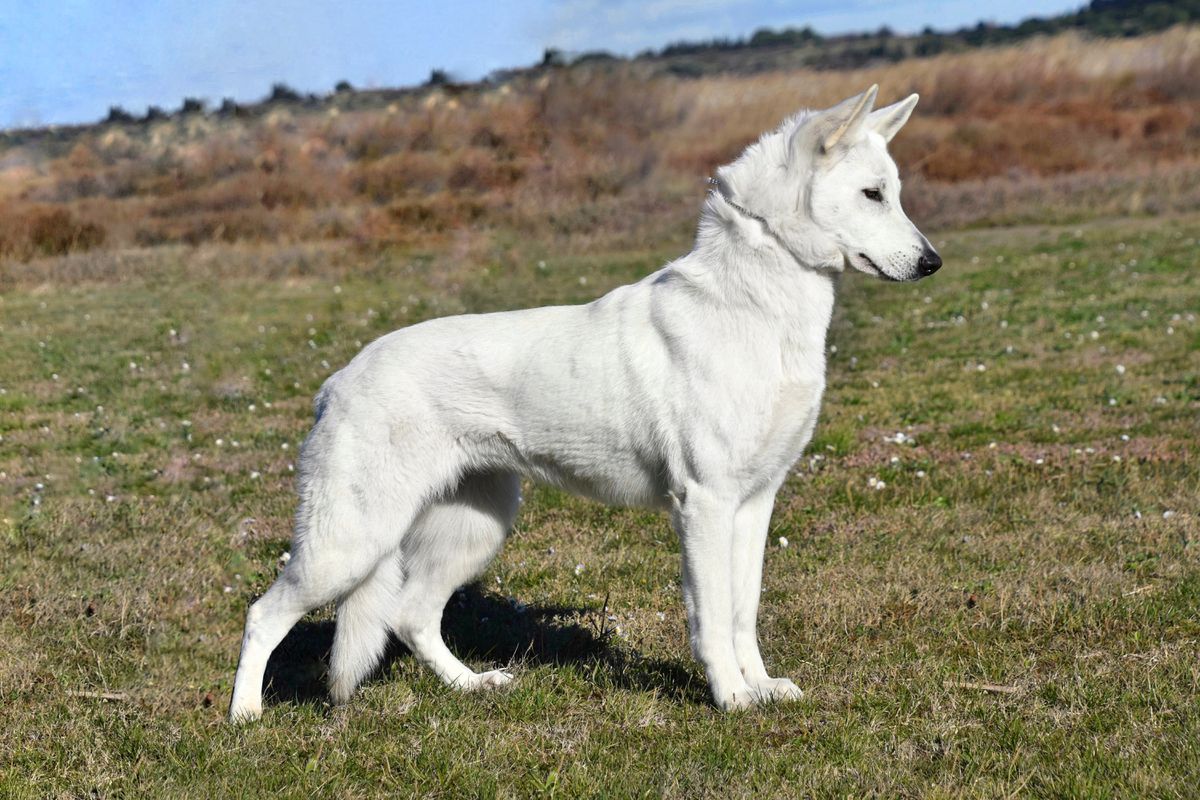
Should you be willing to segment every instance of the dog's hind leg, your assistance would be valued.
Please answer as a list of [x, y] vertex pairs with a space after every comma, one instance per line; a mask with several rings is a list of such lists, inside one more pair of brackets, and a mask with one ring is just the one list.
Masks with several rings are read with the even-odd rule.
[[466, 476], [453, 493], [429, 506], [406, 534], [401, 547], [404, 581], [392, 628], [401, 640], [448, 685], [464, 690], [503, 685], [512, 679], [502, 669], [476, 674], [451, 653], [441, 636], [441, 620], [444, 607], [454, 591], [480, 574], [500, 550], [519, 506], [519, 478], [511, 473], [497, 472]]
[[329, 687], [331, 698], [339, 704], [348, 702], [358, 686], [376, 667], [386, 648], [389, 632], [389, 624], [400, 595], [403, 578], [399, 557], [393, 554], [383, 558], [368, 578], [339, 603], [336, 614], [336, 630], [330, 658]]
[[350, 548], [334, 554], [325, 553], [315, 559], [308, 548], [293, 545], [293, 557], [281, 574], [262, 597], [252, 604], [248, 612], [229, 714], [231, 721], [247, 721], [261, 717], [263, 679], [269, 656], [287, 633], [308, 611], [335, 600], [352, 590], [374, 567], [376, 559], [367, 560]]
[[[388, 558], [395, 558], [401, 538], [428, 500], [453, 473], [449, 459], [439, 464], [428, 458], [424, 466], [428, 475], [421, 482], [378, 466], [386, 463], [386, 454], [373, 453], [351, 437], [331, 442], [336, 432], [316, 445], [320, 458], [312, 464], [313, 473], [304, 478], [291, 559], [280, 576], [249, 610], [229, 714], [231, 720], [254, 719], [261, 715], [263, 676], [270, 654], [296, 622], [308, 611], [349, 596]], [[349, 643], [343, 634], [343, 647]], [[405, 487], [397, 492], [397, 483]]]

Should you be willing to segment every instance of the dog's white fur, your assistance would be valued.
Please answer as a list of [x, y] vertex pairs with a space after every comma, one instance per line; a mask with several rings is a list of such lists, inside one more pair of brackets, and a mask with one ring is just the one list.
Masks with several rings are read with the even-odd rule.
[[270, 653], [302, 615], [323, 603], [339, 602], [329, 678], [333, 700], [344, 703], [378, 662], [391, 630], [448, 685], [463, 689], [502, 685], [512, 678], [502, 670], [475, 673], [450, 653], [440, 636], [441, 613], [452, 592], [481, 572], [502, 547], [518, 506], [521, 474], [610, 503], [668, 509], [683, 546], [683, 589], [693, 652], [705, 669], [715, 703], [725, 709], [802, 695], [791, 679], [770, 677], [760, 656], [756, 628], [764, 546], [776, 491], [812, 435], [825, 382], [825, 342], [835, 297], [834, 278], [848, 264], [877, 277], [912, 281], [941, 262], [899, 206], [899, 177], [885, 147], [914, 109], [916, 95], [871, 114], [876, 87], [825, 112], [800, 112], [719, 171], [703, 210], [693, 252], [634, 284], [618, 288], [590, 304], [436, 319], [383, 336], [327, 381], [316, 398], [316, 422], [302, 451], [293, 557], [275, 583], [249, 610], [230, 711], [233, 720], [259, 717], [264, 669]]

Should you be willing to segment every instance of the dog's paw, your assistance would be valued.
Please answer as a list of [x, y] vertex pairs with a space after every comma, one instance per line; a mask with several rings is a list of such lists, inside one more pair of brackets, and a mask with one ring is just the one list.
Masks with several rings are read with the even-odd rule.
[[255, 706], [248, 704], [244, 704], [231, 707], [227, 719], [230, 724], [239, 725], [253, 723], [261, 718], [263, 711], [261, 704]]
[[512, 682], [513, 676], [503, 670], [496, 669], [491, 671], [475, 674], [465, 681], [460, 682], [455, 686], [465, 691], [478, 691], [502, 688]]
[[760, 702], [755, 696], [754, 690], [746, 684], [728, 693], [720, 694], [714, 693], [714, 703], [720, 710], [725, 712], [743, 710], [755, 706]]
[[751, 685], [750, 690], [758, 704], [798, 700], [803, 697], [803, 691], [791, 680], [787, 678], [767, 678]]

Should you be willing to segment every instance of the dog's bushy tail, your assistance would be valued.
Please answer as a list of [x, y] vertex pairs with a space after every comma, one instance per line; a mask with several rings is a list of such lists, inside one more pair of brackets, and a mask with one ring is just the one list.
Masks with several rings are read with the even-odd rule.
[[336, 617], [336, 630], [330, 659], [329, 686], [331, 697], [336, 704], [348, 702], [356, 688], [377, 667], [386, 647], [390, 630], [389, 621], [397, 612], [397, 604], [402, 582], [402, 571], [398, 556], [384, 559], [367, 579], [339, 602]]

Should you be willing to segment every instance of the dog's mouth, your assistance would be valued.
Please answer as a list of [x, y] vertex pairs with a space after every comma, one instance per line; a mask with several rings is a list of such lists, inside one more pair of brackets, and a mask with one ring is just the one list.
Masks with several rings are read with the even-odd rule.
[[857, 255], [868, 268], [878, 277], [884, 280], [898, 282], [898, 279], [891, 276], [886, 273], [868, 256], [860, 251]]

